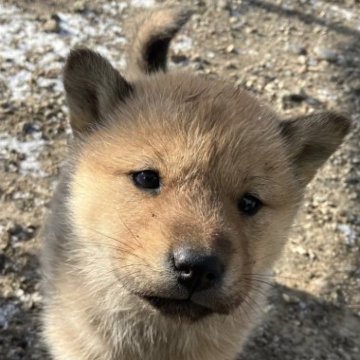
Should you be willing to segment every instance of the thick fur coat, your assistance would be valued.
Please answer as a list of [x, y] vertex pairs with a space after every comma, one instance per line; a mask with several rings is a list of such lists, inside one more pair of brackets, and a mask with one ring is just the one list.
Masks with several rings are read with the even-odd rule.
[[[88, 49], [75, 49], [70, 54], [64, 70], [64, 81], [74, 138], [45, 228], [42, 260], [44, 277], [45, 305], [43, 316], [44, 337], [53, 358], [59, 360], [234, 360], [258, 318], [267, 284], [263, 279], [279, 255], [307, 184], [318, 169], [336, 149], [349, 129], [349, 120], [335, 113], [325, 113], [285, 120], [245, 92], [223, 82], [204, 79], [185, 72], [168, 73], [166, 67], [168, 47], [172, 38], [191, 15], [188, 11], [172, 8], [153, 11], [142, 21], [130, 50], [128, 76], [124, 77], [104, 58]], [[199, 291], [186, 292], [177, 280], [169, 260], [177, 250], [185, 246], [216, 258], [222, 265], [221, 280]], [[159, 186], [154, 190], [140, 189], [136, 176], [145, 172], [159, 177]], [[248, 206], [258, 206], [250, 215]]]

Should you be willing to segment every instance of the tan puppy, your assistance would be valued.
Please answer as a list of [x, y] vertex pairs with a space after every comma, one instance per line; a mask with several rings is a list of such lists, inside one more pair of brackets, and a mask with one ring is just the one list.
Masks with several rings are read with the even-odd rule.
[[317, 170], [336, 149], [349, 129], [349, 120], [334, 113], [325, 113], [283, 121], [272, 111], [246, 93], [222, 82], [206, 80], [183, 72], [170, 74], [166, 72], [167, 51], [171, 39], [190, 16], [187, 11], [163, 8], [146, 16], [133, 43], [127, 80], [98, 54], [86, 49], [72, 50], [65, 67], [64, 82], [75, 139], [53, 202], [52, 213], [47, 222], [43, 255], [45, 286], [44, 336], [54, 360], [234, 360], [256, 321], [256, 308], [261, 306], [261, 294], [266, 286], [256, 275], [267, 273], [280, 253], [305, 188]]

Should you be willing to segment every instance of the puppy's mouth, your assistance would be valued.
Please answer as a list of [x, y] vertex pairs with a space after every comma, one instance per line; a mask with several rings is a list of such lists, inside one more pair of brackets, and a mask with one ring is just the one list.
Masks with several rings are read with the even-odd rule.
[[179, 299], [165, 298], [153, 296], [144, 296], [143, 299], [145, 300], [164, 315], [172, 317], [176, 317], [180, 319], [187, 319], [193, 321], [195, 321], [210, 315], [214, 313], [214, 310], [211, 309], [193, 302], [191, 299]]

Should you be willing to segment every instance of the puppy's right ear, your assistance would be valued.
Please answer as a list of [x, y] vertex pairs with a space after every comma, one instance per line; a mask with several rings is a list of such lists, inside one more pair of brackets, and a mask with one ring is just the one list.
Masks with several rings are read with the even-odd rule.
[[109, 62], [99, 54], [88, 49], [83, 48], [72, 50], [67, 60], [64, 71], [64, 84], [67, 100], [70, 110], [70, 118], [71, 126], [75, 134], [80, 133], [89, 132], [103, 122], [109, 113], [111, 113], [119, 102], [123, 101], [130, 93], [132, 89], [130, 85]]

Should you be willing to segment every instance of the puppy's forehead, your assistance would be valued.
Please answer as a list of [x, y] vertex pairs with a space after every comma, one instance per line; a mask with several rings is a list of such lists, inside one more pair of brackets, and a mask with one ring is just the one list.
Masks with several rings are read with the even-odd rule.
[[269, 166], [281, 161], [281, 144], [276, 115], [249, 95], [224, 83], [195, 78], [186, 74], [160, 74], [135, 84], [135, 92], [126, 105], [121, 104], [113, 117], [113, 126], [108, 128], [106, 143], [114, 145], [111, 151], [113, 161], [121, 160], [116, 154], [121, 153], [129, 165], [132, 161], [134, 167], [150, 167], [166, 170], [169, 174], [174, 173], [194, 171], [227, 171], [238, 168], [246, 172], [249, 168]]

